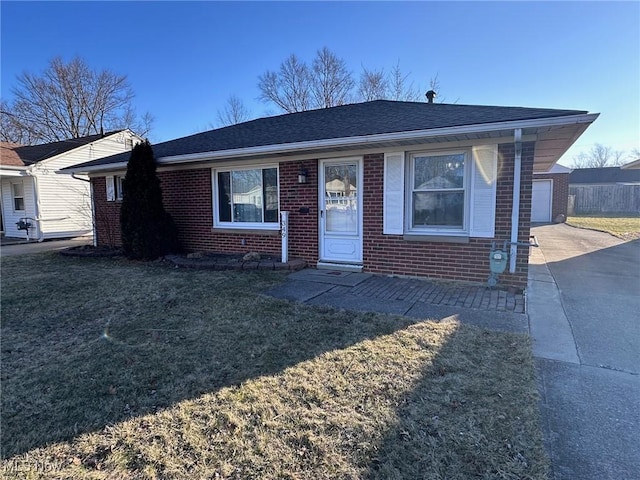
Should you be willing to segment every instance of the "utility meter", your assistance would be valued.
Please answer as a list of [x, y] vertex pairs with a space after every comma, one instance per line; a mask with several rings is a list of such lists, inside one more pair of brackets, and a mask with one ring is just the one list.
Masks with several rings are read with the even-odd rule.
[[498, 275], [503, 273], [506, 268], [508, 260], [507, 242], [505, 241], [502, 249], [497, 249], [494, 241], [489, 255], [490, 265], [490, 275], [488, 279], [488, 283], [491, 288], [497, 285]]

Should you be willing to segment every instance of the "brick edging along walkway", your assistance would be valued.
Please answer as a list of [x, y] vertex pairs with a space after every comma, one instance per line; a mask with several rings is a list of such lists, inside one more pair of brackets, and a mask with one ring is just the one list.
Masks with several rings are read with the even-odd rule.
[[487, 286], [425, 280], [378, 276], [373, 276], [351, 289], [350, 293], [357, 296], [392, 300], [397, 300], [413, 302], [422, 302], [434, 305], [449, 306], [521, 313], [525, 313], [525, 305], [524, 296], [504, 290], [490, 288]]

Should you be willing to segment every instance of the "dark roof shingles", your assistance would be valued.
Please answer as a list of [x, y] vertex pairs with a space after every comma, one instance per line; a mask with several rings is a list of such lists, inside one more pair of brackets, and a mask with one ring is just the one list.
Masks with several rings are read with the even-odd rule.
[[[422, 102], [403, 102], [379, 100], [375, 101], [262, 118], [153, 145], [155, 157], [164, 157], [263, 146], [353, 137], [499, 122], [524, 120], [582, 114], [587, 111], [513, 107], [484, 106], [449, 104], [430, 104]], [[128, 161], [128, 154], [118, 154], [81, 165], [90, 166], [124, 162]]]
[[601, 168], [588, 168], [574, 169], [569, 176], [569, 184], [600, 184], [640, 182], [640, 170], [634, 169], [622, 169], [619, 167], [605, 167]]

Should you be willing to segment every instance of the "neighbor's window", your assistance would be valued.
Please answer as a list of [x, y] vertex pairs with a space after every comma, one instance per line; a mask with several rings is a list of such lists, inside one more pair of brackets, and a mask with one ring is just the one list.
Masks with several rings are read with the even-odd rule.
[[465, 224], [466, 152], [448, 152], [435, 154], [419, 153], [411, 155], [409, 178], [410, 182], [409, 211], [411, 231], [435, 231], [442, 230], [447, 231], [464, 230]]
[[124, 185], [124, 177], [122, 176], [114, 176], [114, 177], [115, 199], [119, 201], [123, 201]]
[[242, 228], [240, 227], [262, 228], [277, 227], [279, 222], [278, 173], [277, 167], [263, 167], [259, 168], [228, 170], [217, 170], [214, 176], [216, 188], [216, 224], [222, 226]]
[[22, 182], [17, 183], [13, 183], [12, 185], [13, 201], [14, 211], [25, 211], [24, 196], [24, 186]]

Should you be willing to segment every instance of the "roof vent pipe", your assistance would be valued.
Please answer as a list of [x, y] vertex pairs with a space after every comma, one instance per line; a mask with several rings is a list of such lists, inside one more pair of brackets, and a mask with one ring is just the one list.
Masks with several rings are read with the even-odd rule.
[[433, 90], [428, 90], [425, 95], [429, 104], [433, 103], [434, 97], [437, 95], [435, 91]]

